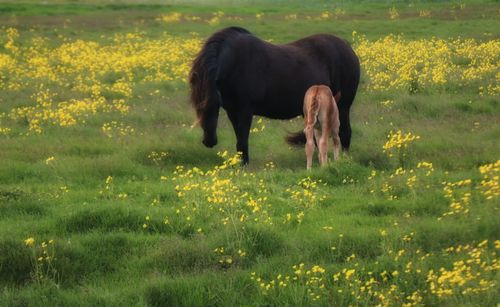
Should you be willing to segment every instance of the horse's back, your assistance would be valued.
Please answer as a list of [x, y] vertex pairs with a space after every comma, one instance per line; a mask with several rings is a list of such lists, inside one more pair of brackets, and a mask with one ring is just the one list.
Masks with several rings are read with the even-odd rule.
[[[359, 83], [360, 75], [360, 64], [357, 56], [348, 42], [334, 35], [328, 34], [316, 34], [296, 41], [289, 44], [309, 50], [315, 54], [322, 62], [330, 68], [330, 80], [331, 84], [329, 84], [334, 92], [341, 91], [344, 97], [350, 99], [349, 104], [352, 103]], [[339, 99], [345, 101], [348, 99]]]
[[328, 84], [329, 76], [325, 66], [319, 60], [311, 56], [301, 48], [286, 45], [282, 46], [270, 44], [252, 35], [241, 35], [231, 40], [220, 57], [220, 85], [226, 108], [231, 108], [233, 101], [251, 101], [254, 114], [280, 119], [292, 118], [302, 113], [301, 107], [305, 91], [311, 84]]
[[241, 107], [235, 104], [251, 104], [254, 114], [279, 119], [288, 119], [301, 114], [304, 94], [311, 85], [321, 84], [331, 87], [333, 92], [342, 91], [346, 98], [352, 97], [351, 101], [345, 101], [350, 105], [355, 94], [359, 80], [359, 62], [356, 56], [348, 44], [336, 36], [325, 34], [313, 35], [291, 43], [282, 45], [274, 45], [264, 41], [250, 34], [243, 34], [234, 37], [224, 45], [219, 58], [218, 82], [223, 99], [225, 109]]

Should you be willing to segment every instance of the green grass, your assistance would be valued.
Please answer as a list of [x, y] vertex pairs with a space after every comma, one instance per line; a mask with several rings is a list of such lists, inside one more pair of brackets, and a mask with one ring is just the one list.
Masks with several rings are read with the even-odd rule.
[[[368, 92], [361, 88], [352, 109], [353, 139], [350, 153], [326, 168], [306, 171], [304, 150], [287, 147], [283, 139], [287, 132], [301, 129], [302, 121], [265, 121], [266, 129], [250, 137], [251, 163], [243, 171], [255, 174], [255, 178], [230, 177], [251, 195], [260, 195], [259, 179], [264, 182], [273, 223], [249, 222], [241, 228], [223, 227], [217, 214], [207, 210], [205, 198], [195, 195], [182, 199], [176, 195], [173, 171], [177, 165], [210, 169], [224, 161], [215, 152], [226, 149], [234, 153], [235, 138], [226, 115], [222, 111], [219, 123], [219, 143], [214, 150], [202, 147], [200, 128], [188, 129], [195, 116], [188, 102], [188, 89], [186, 84], [139, 84], [129, 102], [133, 109], [122, 120], [141, 133], [119, 138], [109, 138], [101, 133], [101, 123], [115, 119], [109, 114], [103, 114], [71, 128], [50, 127], [41, 135], [0, 137], [0, 306], [49, 306], [114, 305], [163, 306], [376, 305], [376, 299], [357, 300], [349, 294], [347, 281], [333, 282], [332, 275], [356, 264], [356, 278], [368, 281], [368, 271], [379, 277], [383, 271], [404, 271], [407, 262], [419, 263], [424, 273], [452, 268], [453, 256], [442, 256], [442, 249], [461, 244], [475, 244], [488, 239], [488, 259], [496, 259], [494, 241], [500, 239], [498, 219], [498, 199], [487, 202], [477, 190], [481, 179], [478, 166], [498, 161], [500, 129], [498, 97], [478, 96], [475, 89], [426, 90], [413, 95], [404, 91]], [[29, 2], [20, 5], [11, 1], [0, 4], [0, 24], [28, 32], [24, 38], [41, 35], [52, 39], [51, 44], [59, 45], [57, 35], [99, 41], [101, 35], [142, 31], [153, 39], [165, 31], [183, 37], [194, 30], [203, 38], [217, 29], [234, 23], [227, 21], [214, 27], [201, 22], [159, 26], [154, 20], [157, 15], [174, 11], [190, 14], [210, 14], [217, 10], [245, 18], [236, 22], [262, 37], [283, 43], [317, 32], [335, 33], [349, 39], [353, 30], [372, 39], [392, 33], [403, 33], [407, 38], [458, 37], [485, 40], [499, 38], [498, 2], [466, 2], [466, 9], [458, 9], [458, 2], [384, 2], [380, 3], [347, 1], [334, 5], [322, 0], [306, 5], [298, 0], [287, 6], [280, 2], [247, 1], [243, 9], [231, 1], [221, 6], [191, 2], [160, 5], [153, 1], [98, 4], [94, 1], [65, 2], [47, 5]], [[398, 164], [381, 151], [390, 129], [409, 131], [422, 137], [411, 148], [404, 162], [413, 168], [418, 161], [432, 161], [435, 171], [429, 180], [430, 189], [410, 190], [402, 182], [397, 189], [398, 200], [389, 201], [379, 190]], [[498, 303], [498, 272], [482, 273], [497, 283], [493, 289], [478, 295], [461, 295], [440, 299], [429, 293], [426, 276], [412, 272], [391, 278], [380, 287], [386, 290], [394, 283], [406, 296], [421, 288], [424, 305], [494, 306]], [[325, 267], [329, 292], [320, 302], [310, 301], [302, 283], [264, 296], [256, 282], [250, 279], [252, 271], [268, 281], [280, 274], [293, 274], [292, 266], [300, 263]], [[316, 193], [326, 197], [306, 212], [303, 223], [283, 224], [284, 217], [301, 205], [285, 191], [307, 176], [325, 183]], [[467, 216], [438, 219], [449, 209], [449, 200], [443, 196], [441, 181], [457, 181], [467, 178], [473, 179], [471, 210]], [[323, 22], [299, 20], [286, 24], [281, 16], [298, 12], [314, 15], [336, 7], [346, 9], [346, 16]], [[36, 257], [42, 253], [40, 243], [53, 239], [55, 259], [43, 278], [35, 277]], [[25, 104], [31, 92], [0, 93], [0, 113]], [[184, 205], [196, 207], [207, 214], [194, 215], [195, 223], [190, 225], [174, 213]], [[235, 263], [220, 263], [220, 255], [213, 251], [222, 246]], [[395, 5], [402, 16], [396, 24], [388, 18], [388, 9]], [[152, 151], [169, 153], [167, 158], [157, 163], [147, 157]], [[101, 195], [107, 176], [113, 176], [111, 191]], [[418, 18], [418, 9], [431, 9], [432, 18]], [[37, 242], [36, 248], [28, 248], [23, 241], [32, 236]], [[141, 98], [157, 88], [160, 94], [148, 100]], [[394, 255], [402, 248], [407, 252], [399, 261], [394, 261]], [[383, 107], [379, 101], [394, 99], [392, 108]], [[261, 22], [254, 18], [261, 11], [267, 15]], [[277, 167], [266, 171], [265, 164], [272, 161]], [[12, 131], [19, 132], [26, 127], [20, 122]], [[392, 301], [397, 306], [407, 301], [400, 297]], [[367, 180], [373, 169], [379, 174], [375, 179]], [[412, 232], [413, 239], [407, 242], [401, 239]], [[248, 254], [238, 259], [239, 248]], [[56, 159], [48, 165], [44, 161], [51, 156]], [[418, 260], [426, 253], [430, 253], [428, 260]], [[118, 199], [119, 193], [128, 193], [126, 198]], [[160, 205], [150, 205], [157, 198]], [[163, 223], [167, 215], [171, 224]], [[355, 260], [346, 260], [355, 253]]]

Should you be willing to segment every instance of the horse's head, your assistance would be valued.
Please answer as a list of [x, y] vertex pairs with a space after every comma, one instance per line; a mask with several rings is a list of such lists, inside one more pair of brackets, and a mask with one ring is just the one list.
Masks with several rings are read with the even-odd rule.
[[208, 147], [214, 147], [217, 143], [217, 137], [216, 132], [219, 113], [219, 110], [222, 105], [222, 99], [218, 89], [217, 83], [221, 78], [221, 64], [224, 60], [222, 59], [221, 52], [227, 40], [242, 34], [246, 35], [250, 34], [247, 30], [237, 27], [231, 27], [218, 31], [206, 40], [202, 48], [195, 58], [193, 62], [189, 76], [189, 82], [191, 89], [191, 102], [196, 111], [199, 122], [204, 132], [203, 144]]
[[206, 74], [202, 74], [203, 78], [193, 70], [190, 75], [191, 95], [191, 101], [197, 115], [197, 120], [194, 124], [200, 124], [204, 133], [202, 142], [205, 146], [210, 148], [215, 146], [217, 143], [217, 134], [216, 134], [219, 112], [220, 106], [219, 102], [220, 98], [217, 92], [213, 90], [209, 83], [210, 83], [206, 78]]
[[213, 106], [209, 105], [200, 112], [199, 113], [197, 109], [198, 119], [199, 123], [202, 128], [204, 133], [202, 142], [205, 146], [210, 148], [215, 146], [217, 143], [217, 132], [216, 134], [219, 112], [219, 105]]

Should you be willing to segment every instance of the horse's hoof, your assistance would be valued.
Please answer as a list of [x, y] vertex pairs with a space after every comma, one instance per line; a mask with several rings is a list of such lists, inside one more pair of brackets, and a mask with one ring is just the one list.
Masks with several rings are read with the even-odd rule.
[[203, 140], [202, 142], [205, 146], [209, 148], [213, 148], [217, 143], [217, 141], [209, 141]]

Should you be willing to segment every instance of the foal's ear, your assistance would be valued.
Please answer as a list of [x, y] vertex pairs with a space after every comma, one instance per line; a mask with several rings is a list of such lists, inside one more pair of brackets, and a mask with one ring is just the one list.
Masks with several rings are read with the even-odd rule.
[[334, 98], [336, 103], [338, 103], [341, 97], [341, 92], [339, 91], [335, 94]]

